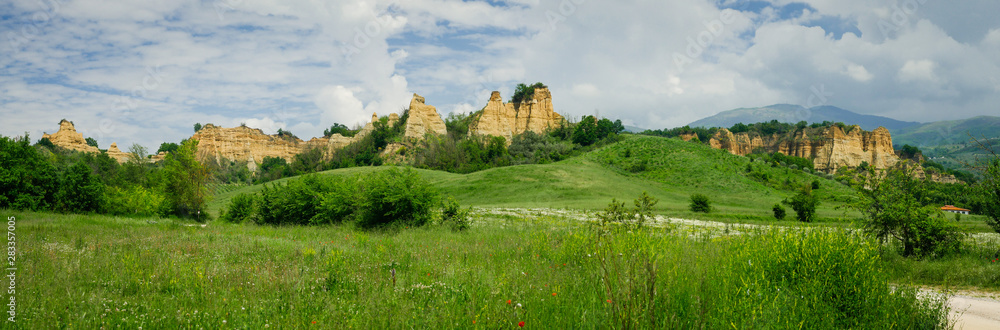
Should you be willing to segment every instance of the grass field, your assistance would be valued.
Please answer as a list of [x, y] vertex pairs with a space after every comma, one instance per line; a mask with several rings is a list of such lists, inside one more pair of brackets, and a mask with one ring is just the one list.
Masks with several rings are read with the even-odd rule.
[[914, 290], [890, 286], [888, 270], [879, 262], [877, 247], [867, 240], [839, 231], [764, 230], [734, 237], [688, 232], [681, 228], [663, 228], [606, 234], [580, 221], [555, 217], [478, 219], [471, 230], [459, 234], [439, 226], [388, 232], [359, 231], [349, 226], [280, 227], [211, 223], [205, 226], [169, 219], [128, 219], [111, 217], [8, 212], [3, 215], [17, 217], [19, 257], [18, 280], [18, 324], [31, 328], [266, 328], [270, 327], [373, 328], [427, 327], [510, 328], [516, 327], [575, 328], [637, 327], [682, 328], [846, 328], [930, 328], [944, 325], [946, 312], [940, 300], [918, 300]]
[[[771, 187], [742, 174], [750, 162], [748, 158], [734, 155], [699, 144], [658, 137], [628, 136], [625, 140], [599, 149], [582, 156], [551, 164], [525, 165], [496, 168], [463, 175], [436, 171], [418, 170], [422, 176], [433, 184], [443, 195], [455, 197], [462, 205], [485, 207], [535, 207], [598, 210], [604, 208], [611, 199], [630, 200], [644, 191], [661, 200], [655, 212], [676, 217], [745, 222], [774, 222], [771, 206], [794, 194], [795, 189], [819, 179], [822, 188], [815, 192], [822, 202], [817, 211], [819, 222], [847, 223], [858, 214], [842, 206], [854, 194], [851, 189], [835, 181], [796, 170], [759, 164], [752, 165], [759, 173], [767, 173], [772, 183]], [[209, 203], [209, 211], [215, 215], [236, 194], [260, 191], [262, 185], [234, 188], [222, 187], [214, 200]], [[687, 209], [693, 193], [703, 193], [711, 198], [715, 211], [709, 214], [693, 213]], [[359, 167], [323, 172], [319, 175], [349, 175], [383, 170], [387, 167]], [[635, 172], [628, 170], [645, 160], [645, 171]], [[792, 185], [786, 189], [777, 189], [772, 185], [783, 185], [787, 181]]]

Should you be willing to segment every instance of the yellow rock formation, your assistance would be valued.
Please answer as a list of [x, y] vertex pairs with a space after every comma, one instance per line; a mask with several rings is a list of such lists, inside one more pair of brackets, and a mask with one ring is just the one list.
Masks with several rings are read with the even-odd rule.
[[[816, 170], [831, 173], [842, 167], [856, 167], [865, 162], [878, 169], [886, 169], [900, 161], [894, 152], [889, 131], [882, 126], [868, 133], [857, 126], [848, 127], [848, 134], [838, 126], [830, 126], [821, 131], [801, 130], [784, 135], [761, 136], [747, 133], [734, 134], [725, 128], [720, 129], [709, 142], [713, 148], [722, 149], [738, 155], [747, 155], [758, 149], [770, 152], [778, 152], [787, 155], [811, 159]], [[809, 132], [816, 135], [810, 137]]]
[[299, 152], [308, 144], [299, 139], [265, 134], [259, 129], [242, 126], [231, 128], [218, 127], [212, 124], [207, 124], [190, 138], [199, 140], [197, 155], [198, 160], [202, 162], [214, 159], [218, 161], [224, 158], [233, 161], [247, 161], [252, 157], [256, 160], [261, 161], [266, 157], [281, 157], [290, 163]]
[[442, 135], [447, 134], [445, 123], [437, 112], [435, 106], [426, 105], [424, 97], [414, 94], [410, 103], [404, 136], [407, 138], [422, 140], [426, 134], [437, 134]]
[[112, 143], [107, 152], [108, 156], [116, 160], [120, 163], [125, 163], [131, 158], [133, 154], [131, 153], [122, 152], [118, 147], [116, 143]]
[[541, 133], [550, 128], [560, 127], [564, 119], [561, 115], [555, 112], [552, 104], [550, 91], [546, 88], [536, 88], [531, 99], [518, 103], [504, 103], [499, 91], [492, 92], [490, 99], [479, 115], [473, 121], [470, 127], [470, 135], [488, 135], [505, 137], [509, 145], [513, 136], [528, 131]]
[[55, 134], [43, 134], [43, 138], [47, 139], [57, 146], [72, 150], [84, 152], [97, 153], [101, 152], [98, 148], [88, 145], [85, 139], [81, 133], [77, 132], [73, 124], [69, 121], [64, 119], [65, 120], [60, 121], [60, 128]]

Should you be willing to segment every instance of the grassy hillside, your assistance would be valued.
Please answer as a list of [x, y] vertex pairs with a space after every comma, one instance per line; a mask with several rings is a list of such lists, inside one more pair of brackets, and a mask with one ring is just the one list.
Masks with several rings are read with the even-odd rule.
[[[800, 171], [757, 164], [753, 166], [757, 173], [766, 173], [771, 179], [771, 186], [750, 178], [745, 171], [750, 159], [682, 140], [643, 136], [628, 136], [625, 140], [596, 150], [583, 156], [551, 164], [502, 167], [463, 175], [437, 171], [416, 170], [444, 195], [455, 197], [462, 205], [484, 207], [535, 207], [599, 210], [604, 208], [612, 198], [629, 201], [645, 191], [661, 201], [655, 210], [661, 214], [691, 218], [734, 219], [771, 221], [771, 205], [793, 194], [792, 189], [775, 189], [789, 182], [791, 187], [799, 187], [818, 179], [822, 187], [816, 192], [823, 201], [818, 211], [820, 218], [842, 218], [845, 211], [834, 209], [854, 193], [841, 184]], [[221, 189], [208, 207], [214, 215], [236, 194], [260, 191], [262, 184], [234, 189]], [[688, 212], [689, 197], [693, 192], [709, 195], [718, 211], [708, 215]], [[321, 172], [320, 175], [351, 175], [383, 170], [388, 167], [359, 167]], [[634, 165], [644, 161], [647, 165], [645, 171], [635, 171]]]
[[920, 147], [933, 147], [947, 145], [958, 145], [970, 143], [970, 135], [979, 139], [986, 138], [1000, 138], [1000, 117], [990, 116], [980, 116], [961, 120], [932, 122], [917, 126], [900, 129], [891, 130], [894, 145], [901, 145], [907, 144]]

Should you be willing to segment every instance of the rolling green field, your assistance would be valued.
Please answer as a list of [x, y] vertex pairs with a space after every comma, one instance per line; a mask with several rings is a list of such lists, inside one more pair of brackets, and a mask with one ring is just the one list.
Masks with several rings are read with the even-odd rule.
[[887, 267], [880, 262], [876, 243], [839, 230], [760, 230], [734, 237], [670, 227], [628, 231], [613, 228], [607, 231], [576, 220], [550, 216], [531, 219], [477, 217], [470, 231], [455, 233], [443, 226], [404, 229], [396, 232], [362, 231], [347, 225], [308, 227], [239, 225], [213, 222], [205, 226], [177, 220], [7, 212], [17, 218], [19, 257], [17, 293], [19, 324], [29, 328], [276, 328], [299, 327], [338, 328], [512, 328], [520, 326], [538, 328], [930, 328], [945, 326], [947, 310], [940, 299], [918, 299], [915, 289], [890, 285]]
[[[469, 230], [457, 233], [438, 223], [419, 228], [362, 230], [349, 223], [317, 226], [275, 226], [153, 218], [140, 218], [3, 211], [3, 216], [17, 218], [19, 324], [31, 328], [268, 328], [272, 327], [365, 328], [513, 328], [518, 327], [589, 328], [946, 328], [948, 310], [940, 299], [920, 298], [910, 284], [1000, 290], [1000, 264], [991, 260], [997, 241], [995, 235], [967, 236], [969, 244], [962, 254], [927, 260], [901, 258], [878, 243], [857, 234], [851, 221], [858, 215], [842, 208], [855, 193], [840, 183], [799, 170], [771, 166], [694, 143], [655, 137], [629, 136], [625, 140], [561, 162], [496, 168], [464, 175], [435, 171], [415, 170], [442, 194], [476, 209]], [[614, 199], [629, 202], [645, 191], [660, 200], [653, 213], [670, 217], [752, 224], [703, 227], [671, 224], [634, 230], [584, 221]], [[774, 220], [770, 207], [814, 180], [819, 180], [820, 220], [813, 224]], [[209, 208], [214, 217], [238, 194], [260, 191], [264, 186], [215, 185]], [[689, 196], [694, 192], [710, 196], [714, 210], [707, 214], [688, 211]], [[317, 175], [342, 176], [381, 171], [389, 167], [360, 167], [323, 172]], [[961, 224], [967, 232], [987, 232], [981, 218], [965, 216]]]
[[[797, 170], [760, 164], [751, 165], [760, 173], [767, 173], [774, 185], [783, 185], [786, 180], [792, 184], [786, 189], [777, 189], [742, 175], [750, 162], [748, 158], [734, 155], [699, 144], [658, 137], [628, 136], [625, 140], [577, 157], [551, 164], [525, 165], [495, 168], [463, 175], [437, 171], [417, 170], [444, 195], [455, 197], [463, 206], [495, 207], [566, 208], [592, 210], [602, 210], [611, 199], [630, 200], [645, 191], [660, 200], [655, 213], [676, 217], [747, 222], [774, 222], [771, 206], [794, 194], [794, 190], [815, 180], [820, 180], [821, 189], [815, 191], [821, 202], [818, 208], [819, 222], [845, 223], [858, 214], [841, 206], [854, 194], [851, 189], [837, 182]], [[214, 216], [237, 194], [260, 191], [262, 185], [240, 187], [222, 187], [208, 206]], [[695, 193], [707, 194], [716, 210], [708, 214], [696, 214], [688, 211], [689, 197]], [[384, 170], [388, 167], [360, 167], [321, 172], [320, 175], [348, 175]], [[635, 165], [644, 162], [644, 171], [634, 171]], [[281, 183], [284, 179], [269, 184]]]

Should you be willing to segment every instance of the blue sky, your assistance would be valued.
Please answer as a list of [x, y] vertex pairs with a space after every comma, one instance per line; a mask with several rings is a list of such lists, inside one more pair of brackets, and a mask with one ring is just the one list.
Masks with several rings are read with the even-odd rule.
[[155, 150], [159, 143], [190, 137], [194, 122], [233, 126], [243, 123], [274, 133], [280, 127], [308, 140], [334, 123], [362, 125], [375, 113], [399, 112], [416, 92], [442, 113], [475, 111], [485, 105], [490, 92], [498, 89], [507, 99], [518, 82], [543, 82], [551, 88], [556, 111], [573, 118], [595, 113], [646, 128], [676, 127], [727, 109], [775, 104], [832, 105], [858, 112], [911, 121], [929, 121], [997, 114], [1000, 101], [1000, 22], [992, 14], [1000, 11], [1000, 1], [887, 0], [883, 1], [841, 0], [771, 1], [701, 0], [655, 1], [540, 0], [482, 1], [421, 0], [401, 1], [343, 1], [185, 0], [173, 1], [15, 0], [0, 3], [0, 135], [53, 133], [62, 117], [73, 121], [84, 135], [96, 138], [103, 149], [115, 142], [124, 148], [134, 142]]

